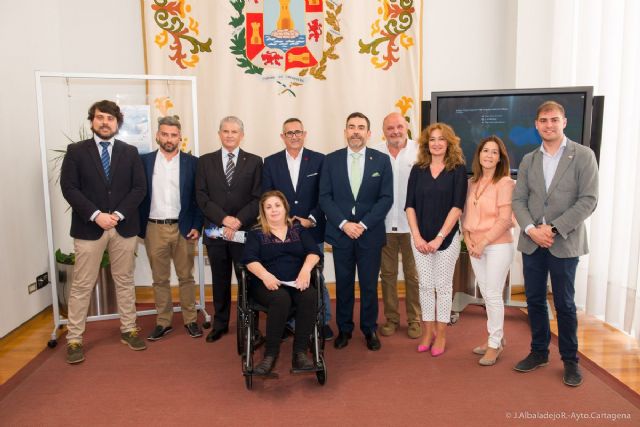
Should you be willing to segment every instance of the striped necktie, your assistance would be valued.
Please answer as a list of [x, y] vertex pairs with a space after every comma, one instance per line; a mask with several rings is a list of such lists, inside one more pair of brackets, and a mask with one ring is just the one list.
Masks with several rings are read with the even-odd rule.
[[106, 141], [101, 141], [100, 144], [102, 146], [101, 157], [101, 161], [107, 180], [110, 180], [110, 156], [108, 150], [108, 148], [110, 144], [110, 142]]
[[234, 165], [233, 158], [235, 157], [233, 153], [228, 153], [228, 159], [225, 170], [225, 177], [228, 185], [230, 186], [235, 168], [235, 163]]

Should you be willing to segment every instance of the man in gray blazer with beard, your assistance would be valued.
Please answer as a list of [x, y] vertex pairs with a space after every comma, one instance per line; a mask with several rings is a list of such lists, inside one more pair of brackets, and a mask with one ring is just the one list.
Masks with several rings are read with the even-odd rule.
[[574, 299], [575, 289], [575, 275], [580, 255], [588, 253], [587, 235], [584, 222], [595, 210], [598, 197], [598, 171], [595, 156], [592, 150], [568, 139], [564, 134], [567, 120], [563, 106], [553, 101], [547, 101], [538, 108], [535, 123], [536, 128], [542, 139], [541, 148], [525, 156], [520, 164], [512, 205], [515, 216], [521, 228], [518, 249], [522, 252], [525, 287], [532, 338], [530, 354], [513, 368], [520, 372], [529, 372], [548, 363], [550, 332], [546, 298], [547, 288], [547, 278], [550, 273], [557, 318], [559, 350], [564, 364], [563, 382], [570, 386], [579, 386], [582, 382], [582, 377], [578, 364], [577, 319]]

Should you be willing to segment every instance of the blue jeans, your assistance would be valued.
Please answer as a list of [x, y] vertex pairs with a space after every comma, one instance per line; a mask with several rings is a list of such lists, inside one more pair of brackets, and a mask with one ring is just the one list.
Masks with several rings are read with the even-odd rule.
[[559, 258], [552, 255], [548, 249], [538, 248], [532, 255], [523, 254], [523, 269], [528, 312], [532, 336], [531, 351], [543, 355], [547, 355], [551, 336], [547, 306], [547, 278], [550, 274], [557, 319], [559, 351], [563, 361], [578, 361], [577, 320], [574, 298], [575, 292], [575, 276], [579, 257]]

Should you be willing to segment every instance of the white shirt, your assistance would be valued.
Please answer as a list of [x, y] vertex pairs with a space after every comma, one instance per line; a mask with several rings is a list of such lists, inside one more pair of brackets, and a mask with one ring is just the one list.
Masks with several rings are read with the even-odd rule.
[[543, 155], [543, 171], [545, 182], [546, 190], [548, 190], [555, 174], [561, 158], [565, 149], [567, 145], [567, 139], [565, 136], [559, 148], [554, 155], [549, 154], [545, 149], [543, 144], [541, 145], [540, 150]]
[[391, 162], [393, 174], [393, 204], [385, 219], [385, 227], [387, 233], [409, 233], [410, 231], [406, 214], [404, 208], [405, 207], [408, 181], [411, 169], [416, 160], [418, 152], [418, 143], [408, 138], [406, 145], [398, 154], [395, 158], [391, 156], [386, 142], [382, 142], [373, 147], [375, 149], [389, 156]]
[[152, 193], [149, 218], [161, 220], [166, 219], [178, 219], [181, 205], [180, 200], [180, 152], [168, 161], [160, 150], [157, 152], [152, 178]]
[[297, 191], [297, 186], [301, 164], [302, 155], [303, 155], [304, 148], [302, 148], [298, 154], [299, 155], [295, 158], [292, 157], [286, 149], [285, 151], [285, 155], [288, 168], [291, 180], [293, 185], [294, 191]]
[[[228, 152], [226, 148], [222, 147], [221, 152], [223, 171], [226, 171], [226, 168], [228, 160], [228, 156], [229, 150]], [[237, 167], [237, 163], [239, 151], [239, 147], [236, 147], [231, 153], [235, 154], [234, 155], [232, 160], [235, 167], [236, 165]]]

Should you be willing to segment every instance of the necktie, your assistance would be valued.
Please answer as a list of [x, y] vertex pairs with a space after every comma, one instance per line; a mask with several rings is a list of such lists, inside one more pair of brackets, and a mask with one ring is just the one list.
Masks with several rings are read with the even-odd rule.
[[225, 170], [225, 177], [228, 185], [231, 185], [231, 180], [232, 182], [233, 175], [235, 168], [234, 161], [233, 163], [234, 154], [232, 153], [228, 153], [228, 159]]
[[352, 161], [351, 159], [350, 180], [350, 184], [351, 188], [354, 198], [357, 198], [358, 191], [361, 184], [362, 176], [361, 168], [359, 159], [361, 155], [360, 153], [351, 153]]
[[107, 180], [111, 179], [110, 178], [110, 156], [108, 150], [108, 149], [110, 142], [105, 141], [101, 141], [100, 144], [102, 146], [101, 157], [101, 161]]

